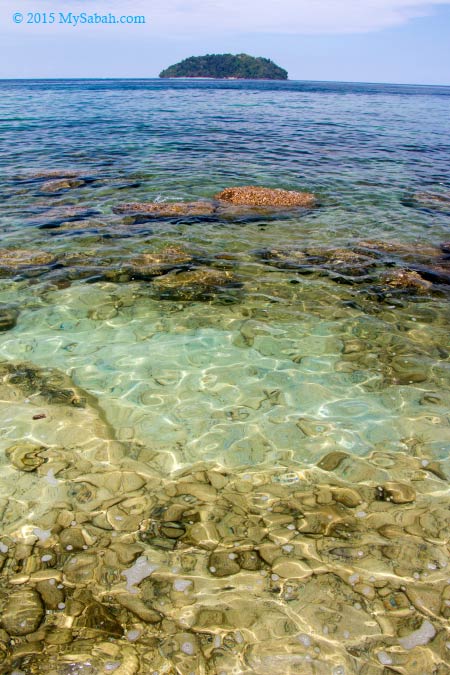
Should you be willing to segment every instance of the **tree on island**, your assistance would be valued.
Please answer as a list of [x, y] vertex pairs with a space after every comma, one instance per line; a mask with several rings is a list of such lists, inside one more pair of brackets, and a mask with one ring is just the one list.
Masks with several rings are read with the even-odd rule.
[[229, 54], [209, 54], [198, 57], [190, 57], [162, 71], [159, 76], [161, 78], [194, 77], [222, 79], [234, 78], [239, 79], [265, 79], [288, 80], [288, 75], [287, 71], [278, 66], [269, 59], [261, 57], [253, 57], [246, 54], [233, 55]]

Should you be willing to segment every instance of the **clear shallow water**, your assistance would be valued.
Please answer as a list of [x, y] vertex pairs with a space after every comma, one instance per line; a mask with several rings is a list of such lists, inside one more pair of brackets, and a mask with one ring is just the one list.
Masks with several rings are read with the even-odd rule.
[[[48, 253], [33, 266], [1, 265], [0, 301], [6, 314], [17, 314], [16, 323], [0, 334], [0, 356], [4, 368], [1, 421], [4, 462], [4, 604], [13, 584], [21, 604], [44, 604], [49, 614], [24, 632], [4, 621], [7, 672], [107, 673], [109, 660], [127, 673], [240, 673], [262, 675], [294, 673], [445, 673], [448, 652], [445, 619], [448, 615], [447, 525], [450, 428], [448, 264], [442, 244], [449, 240], [450, 187], [448, 119], [450, 88], [328, 83], [282, 83], [122, 81], [0, 82], [2, 248]], [[317, 209], [275, 213], [236, 212], [209, 217], [137, 218], [115, 214], [113, 208], [126, 202], [208, 200], [225, 186], [250, 184], [313, 191], [319, 198]], [[207, 268], [234, 280], [206, 290], [165, 291], [166, 276]], [[175, 246], [184, 251], [185, 262], [139, 278], [135, 258]], [[144, 565], [138, 607], [121, 571]], [[47, 182], [69, 171], [80, 175], [79, 185], [55, 190]], [[49, 579], [63, 581], [59, 603], [43, 591], [42, 568]], [[398, 287], [391, 275], [406, 270], [415, 274], [416, 286]], [[392, 539], [403, 540], [404, 556], [393, 550]], [[140, 632], [136, 643], [127, 639], [130, 629]], [[105, 615], [106, 629], [98, 628], [98, 614]], [[169, 535], [163, 520], [178, 524]], [[339, 498], [341, 488], [357, 494]], [[179, 503], [193, 506], [184, 516]], [[37, 645], [28, 654], [23, 642]]]

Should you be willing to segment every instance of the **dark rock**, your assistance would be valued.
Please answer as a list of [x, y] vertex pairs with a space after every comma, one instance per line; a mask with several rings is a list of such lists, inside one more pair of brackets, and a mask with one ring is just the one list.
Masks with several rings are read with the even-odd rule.
[[95, 408], [98, 404], [94, 398], [74, 385], [69, 377], [60, 371], [48, 368], [42, 368], [26, 363], [17, 363], [1, 362], [0, 367], [0, 382], [10, 383], [18, 387], [26, 397], [31, 395], [51, 404], [73, 405], [75, 407], [84, 407], [84, 403], [88, 400]]
[[194, 270], [172, 273], [156, 278], [152, 285], [157, 294], [161, 299], [180, 300], [190, 301], [195, 300], [207, 300], [211, 298], [215, 295], [228, 288], [236, 288], [240, 286], [230, 271], [223, 271], [207, 268], [198, 268]]
[[417, 271], [423, 279], [434, 284], [450, 285], [450, 266], [446, 261], [442, 261], [441, 264], [430, 266], [414, 266]]
[[63, 179], [51, 180], [46, 182], [39, 188], [41, 192], [45, 193], [52, 194], [60, 193], [67, 190], [76, 188], [84, 185], [84, 181], [77, 179], [65, 178]]
[[382, 282], [391, 288], [408, 291], [415, 291], [419, 293], [426, 293], [431, 289], [432, 285], [429, 281], [425, 280], [421, 275], [414, 271], [403, 269], [398, 269], [387, 273], [382, 276]]
[[19, 313], [17, 309], [6, 306], [0, 306], [0, 332], [6, 331], [11, 329], [15, 327]]
[[366, 255], [383, 258], [386, 260], [395, 259], [399, 259], [410, 262], [425, 262], [438, 258], [440, 253], [438, 248], [421, 241], [409, 242], [402, 242], [394, 240], [389, 241], [375, 240], [360, 240], [354, 250], [362, 252]]
[[450, 193], [440, 193], [425, 191], [420, 191], [402, 198], [401, 202], [404, 206], [423, 210], [431, 212], [450, 213]]
[[186, 251], [180, 247], [173, 246], [165, 248], [158, 252], [150, 253], [144, 253], [131, 259], [128, 264], [124, 265], [125, 271], [129, 272], [131, 278], [142, 279], [152, 278], [178, 267], [185, 265], [192, 261], [192, 256]]
[[375, 266], [376, 262], [373, 257], [353, 250], [349, 248], [307, 248], [302, 250], [296, 247], [290, 247], [269, 249], [258, 253], [261, 257], [277, 267], [284, 269], [294, 269], [303, 274], [316, 273], [329, 275], [334, 274], [336, 279], [348, 277], [350, 282], [359, 277], [366, 277]]

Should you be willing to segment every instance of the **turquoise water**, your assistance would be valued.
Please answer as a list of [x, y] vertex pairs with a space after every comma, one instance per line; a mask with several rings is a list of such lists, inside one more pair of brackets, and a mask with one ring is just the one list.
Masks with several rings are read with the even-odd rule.
[[[450, 390], [449, 345], [450, 88], [305, 82], [115, 81], [0, 81], [0, 226], [0, 295], [1, 425], [3, 524], [2, 604], [14, 589], [20, 605], [45, 606], [47, 613], [22, 630], [3, 622], [6, 673], [134, 673], [232, 675], [446, 673], [449, 640], [445, 626], [450, 600], [447, 561]], [[319, 201], [316, 208], [278, 211], [241, 209], [196, 216], [154, 217], [116, 212], [125, 202], [209, 202], [223, 187], [253, 185], [313, 192]], [[132, 605], [121, 568], [144, 565], [139, 598], [159, 619]], [[165, 255], [171, 246], [184, 259], [150, 272], [141, 268], [140, 254]], [[63, 586], [59, 602], [48, 598], [41, 585], [42, 568]], [[222, 280], [211, 287], [179, 281], [196, 270], [200, 277], [214, 271]], [[238, 549], [240, 568], [218, 572], [221, 555]], [[155, 525], [171, 507], [180, 538]], [[336, 519], [347, 521], [345, 536], [316, 523]], [[178, 500], [187, 494], [196, 514], [181, 517]], [[394, 524], [407, 559], [390, 551]], [[361, 495], [352, 505], [335, 496], [344, 487]], [[89, 613], [106, 613], [108, 629], [100, 629]], [[70, 570], [76, 547], [84, 561], [78, 574]], [[392, 481], [415, 489], [398, 500]], [[249, 550], [259, 557], [256, 568], [241, 562]], [[137, 546], [134, 554], [119, 556], [114, 546]], [[42, 548], [57, 557], [42, 565]], [[435, 525], [424, 523], [425, 512], [434, 513]], [[72, 605], [77, 602], [89, 608], [77, 615]], [[118, 493], [125, 510], [112, 503]]]

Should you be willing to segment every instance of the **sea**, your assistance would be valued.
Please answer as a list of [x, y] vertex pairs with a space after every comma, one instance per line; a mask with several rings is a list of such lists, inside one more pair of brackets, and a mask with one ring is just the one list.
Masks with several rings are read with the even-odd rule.
[[[2, 80], [0, 93], [0, 672], [12, 675], [448, 675], [450, 659], [449, 481], [450, 477], [450, 87], [304, 81], [106, 80]], [[260, 186], [315, 194], [316, 204], [307, 208], [231, 205], [217, 197], [226, 187]]]

